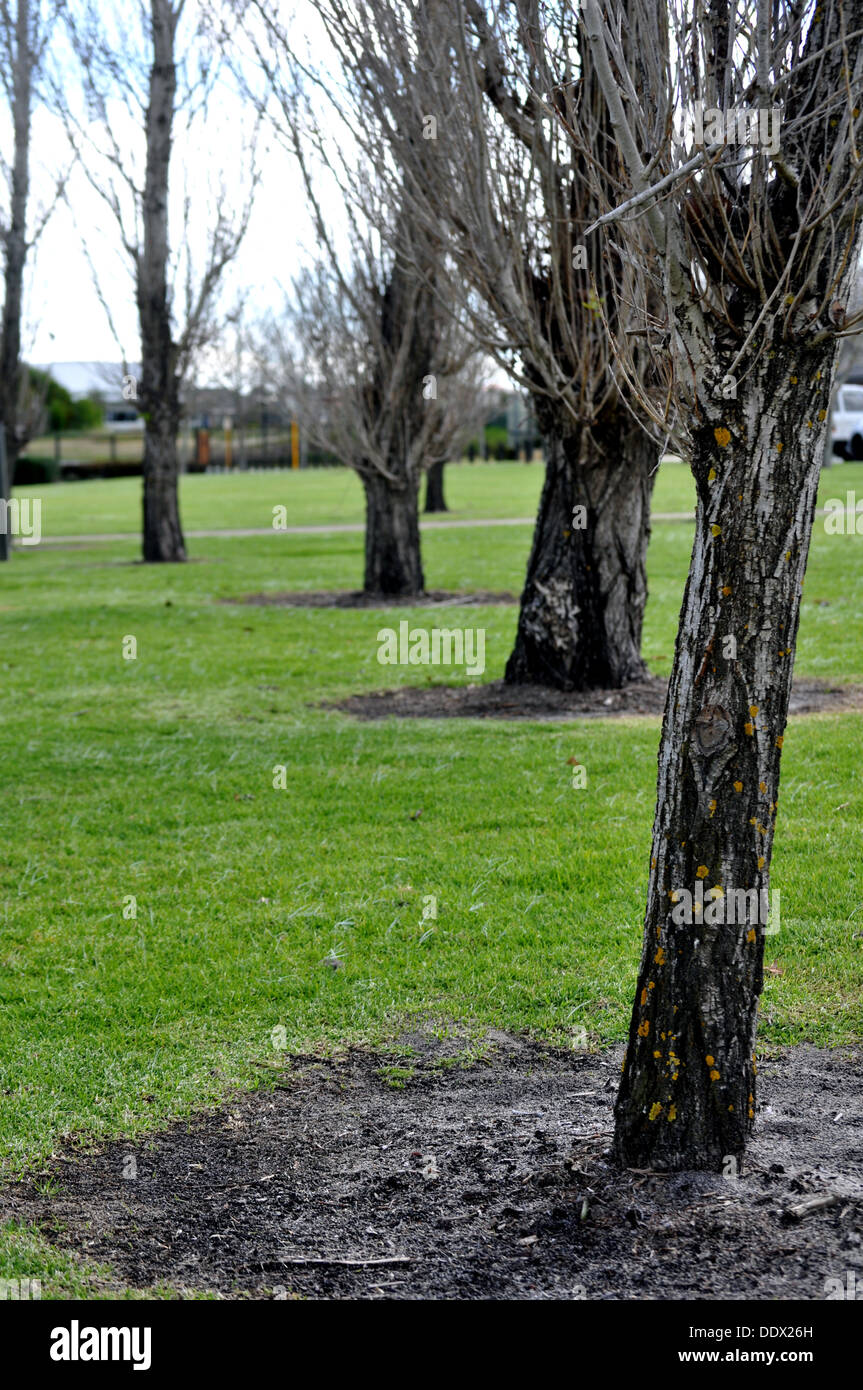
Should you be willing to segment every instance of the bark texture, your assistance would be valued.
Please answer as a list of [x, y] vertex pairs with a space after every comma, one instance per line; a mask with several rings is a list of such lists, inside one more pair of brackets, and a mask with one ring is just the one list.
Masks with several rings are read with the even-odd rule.
[[506, 667], [505, 680], [510, 683], [540, 683], [564, 689], [617, 688], [645, 674], [640, 648], [647, 589], [646, 558], [650, 529], [650, 502], [657, 460], [656, 446], [622, 409], [604, 427], [575, 426], [571, 421], [541, 420], [545, 431], [546, 474], [520, 608], [516, 642]]
[[426, 475], [426, 496], [424, 509], [426, 513], [445, 512], [449, 510], [445, 501], [444, 488], [444, 475], [445, 461], [441, 458], [430, 465]]
[[[616, 1112], [615, 1154], [619, 1162], [630, 1167], [719, 1168], [742, 1155], [755, 1113], [756, 1081], [755, 1041], [757, 1002], [762, 982], [765, 917], [727, 925], [729, 895], [742, 889], [769, 892], [769, 868], [777, 809], [780, 759], [792, 679], [793, 655], [825, 433], [835, 349], [832, 343], [819, 349], [789, 349], [762, 357], [743, 402], [703, 399], [703, 427], [696, 432], [693, 464], [698, 496], [695, 536], [663, 726], [643, 952]], [[693, 896], [692, 925], [672, 919], [683, 889]], [[702, 884], [704, 907], [697, 908], [697, 884]]]
[[376, 471], [363, 474], [366, 509], [364, 592], [394, 596], [421, 594], [425, 588], [421, 558], [418, 511], [418, 488], [415, 480], [407, 478], [399, 488]]
[[179, 428], [179, 411], [177, 406], [157, 409], [147, 416], [144, 444], [143, 531], [143, 557], [147, 562], [183, 561], [187, 557], [179, 514], [177, 437]]

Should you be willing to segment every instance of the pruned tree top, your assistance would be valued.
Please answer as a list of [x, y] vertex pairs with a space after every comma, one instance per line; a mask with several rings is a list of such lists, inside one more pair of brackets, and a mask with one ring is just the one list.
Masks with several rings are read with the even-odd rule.
[[467, 419], [474, 422], [480, 369], [476, 347], [450, 311], [453, 288], [441, 231], [418, 217], [406, 190], [405, 174], [381, 132], [379, 103], [351, 69], [342, 85], [332, 77], [330, 64], [298, 56], [276, 5], [254, 0], [235, 7], [243, 21], [243, 38], [264, 82], [246, 81], [246, 89], [300, 171], [317, 239], [316, 255], [295, 276], [283, 310], [270, 315], [259, 340], [261, 356], [278, 390], [289, 393], [312, 438], [366, 476], [376, 475], [393, 485], [414, 485], [424, 467], [447, 458]]
[[[370, 154], [384, 132], [389, 158], [377, 157], [382, 181], [392, 189], [396, 182], [420, 226], [443, 239], [455, 273], [453, 310], [485, 350], [559, 414], [578, 424], [596, 422], [618, 399], [603, 314], [617, 322], [620, 311], [610, 288], [622, 275], [615, 251], [585, 239], [584, 230], [624, 187], [600, 91], [579, 50], [576, 17], [562, 0], [540, 29], [540, 10], [533, 0], [513, 0], [491, 9], [471, 0], [356, 0], [316, 0], [344, 71], [350, 72], [358, 103], [345, 111], [356, 145]], [[576, 109], [592, 115], [594, 142], [591, 149], [575, 147], [567, 130]], [[366, 107], [374, 111], [374, 136], [361, 115]], [[598, 201], [596, 183], [603, 184], [605, 201]]]
[[[853, 331], [861, 319], [848, 304], [861, 214], [861, 138], [863, 134], [863, 5], [858, 0], [748, 1], [700, 6], [684, 0], [657, 7], [649, 0], [584, 0], [583, 21], [626, 171], [627, 194], [606, 208], [591, 232], [604, 228], [634, 260], [642, 255], [644, 227], [660, 257], [651, 273], [662, 312], [640, 325], [664, 388], [638, 397], [656, 420], [672, 426], [680, 447], [688, 448], [698, 371], [741, 380], [761, 355], [789, 344], [814, 346]], [[640, 34], [637, 63], [628, 59], [622, 43], [634, 29]], [[632, 346], [620, 335], [615, 344], [624, 362]]]

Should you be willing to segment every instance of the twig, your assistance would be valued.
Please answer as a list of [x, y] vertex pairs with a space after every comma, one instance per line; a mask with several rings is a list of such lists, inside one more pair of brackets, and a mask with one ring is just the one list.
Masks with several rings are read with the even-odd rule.
[[810, 1197], [801, 1202], [786, 1208], [783, 1214], [784, 1218], [789, 1221], [798, 1221], [815, 1212], [837, 1204], [842, 1199], [837, 1193], [827, 1193]]
[[702, 167], [706, 160], [713, 154], [714, 150], [721, 150], [723, 146], [717, 146], [707, 150], [701, 150], [683, 165], [673, 170], [654, 184], [644, 188], [629, 199], [599, 217], [584, 230], [585, 237], [600, 227], [615, 221], [638, 208], [648, 201], [659, 196], [678, 181], [687, 178]]
[[338, 1266], [359, 1267], [396, 1265], [411, 1262], [413, 1257], [402, 1256], [388, 1257], [349, 1258], [327, 1257], [307, 1257], [279, 1256], [275, 1263], [282, 1265], [307, 1266]]

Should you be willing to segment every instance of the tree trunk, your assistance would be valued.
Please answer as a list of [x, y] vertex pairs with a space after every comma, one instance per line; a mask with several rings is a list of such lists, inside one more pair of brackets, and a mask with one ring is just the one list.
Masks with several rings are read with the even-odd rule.
[[617, 418], [602, 429], [545, 430], [546, 474], [521, 603], [515, 647], [506, 666], [505, 680], [511, 684], [538, 683], [561, 689], [617, 688], [645, 674], [640, 649], [647, 589], [646, 556], [650, 530], [650, 503], [658, 452], [646, 434], [621, 410]]
[[161, 411], [147, 419], [144, 446], [143, 533], [143, 557], [146, 562], [182, 562], [187, 558], [179, 514], [177, 437], [179, 421], [171, 412]]
[[[11, 487], [9, 483], [6, 465], [5, 435], [0, 427], [0, 499], [7, 503], [11, 495]], [[6, 508], [3, 523], [0, 529], [0, 561], [7, 561], [11, 558], [12, 545], [8, 513]]]
[[[769, 872], [777, 804], [781, 750], [789, 700], [801, 596], [829, 406], [834, 348], [801, 350], [786, 346], [760, 360], [749, 374], [742, 402], [701, 399], [692, 465], [698, 492], [696, 532], [664, 718], [659, 758], [658, 791], [642, 957], [616, 1116], [614, 1151], [619, 1163], [632, 1167], [720, 1169], [741, 1157], [754, 1118], [756, 1089], [755, 1037], [758, 994], [761, 990]], [[740, 890], [756, 894], [743, 911]]]
[[[28, 0], [18, 0], [15, 22], [14, 52], [15, 56], [12, 78], [12, 107], [14, 158], [11, 173], [9, 219], [4, 238], [4, 267], [5, 293], [0, 334], [0, 415], [5, 436], [6, 462], [3, 499], [10, 497], [20, 444], [18, 415], [21, 380], [20, 345], [24, 269], [27, 255], [26, 221], [29, 185], [29, 157], [33, 58], [30, 49], [30, 9]], [[7, 539], [0, 542], [0, 559], [7, 559], [11, 548]]]
[[366, 505], [364, 592], [392, 596], [417, 595], [424, 591], [424, 579], [421, 558], [418, 513], [418, 487], [416, 481], [406, 480], [397, 488], [378, 472], [363, 474]]
[[424, 509], [426, 513], [445, 512], [449, 510], [446, 504], [444, 493], [444, 475], [445, 461], [442, 459], [430, 465], [426, 475], [426, 496]]
[[177, 16], [168, 0], [151, 0], [153, 55], [149, 78], [149, 98], [146, 116], [146, 169], [142, 202], [143, 254], [138, 258], [136, 290], [142, 347], [141, 397], [146, 419], [144, 459], [143, 522], [143, 557], [146, 562], [183, 562], [187, 556], [179, 518], [177, 437], [180, 415], [176, 346], [173, 340], [169, 289], [168, 192], [176, 86], [174, 47]]

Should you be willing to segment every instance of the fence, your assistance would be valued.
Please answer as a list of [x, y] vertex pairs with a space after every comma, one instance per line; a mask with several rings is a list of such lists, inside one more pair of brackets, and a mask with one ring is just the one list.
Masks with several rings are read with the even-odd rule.
[[[94, 432], [59, 432], [31, 442], [17, 462], [15, 482], [20, 485], [95, 477], [140, 476], [143, 464], [144, 433], [142, 429], [113, 431], [108, 428]], [[299, 430], [290, 426], [244, 428], [231, 430], [201, 430], [185, 425], [177, 436], [181, 471], [242, 470], [253, 468], [279, 468], [338, 462], [334, 459], [308, 447]]]

